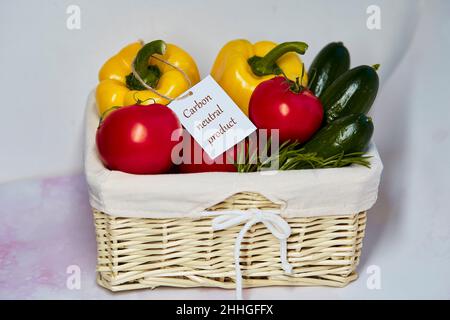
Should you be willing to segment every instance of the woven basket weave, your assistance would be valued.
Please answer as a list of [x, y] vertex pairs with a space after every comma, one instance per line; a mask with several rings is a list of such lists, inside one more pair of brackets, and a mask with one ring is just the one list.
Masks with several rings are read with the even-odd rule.
[[[97, 281], [102, 286], [113, 291], [129, 290], [162, 286], [181, 287], [208, 287], [235, 288], [235, 272], [233, 252], [234, 241], [242, 226], [237, 226], [221, 231], [214, 231], [211, 226], [212, 217], [197, 219], [160, 219], [115, 217], [94, 209], [98, 249]], [[293, 267], [293, 273], [288, 275], [283, 272], [280, 263], [279, 242], [262, 223], [255, 224], [247, 233], [242, 244], [240, 259], [244, 287], [254, 287], [278, 285], [287, 286], [302, 286], [319, 285], [341, 287], [356, 279], [357, 275], [355, 269], [359, 261], [366, 222], [365, 211], [353, 215], [292, 218], [286, 219], [293, 231], [288, 240], [288, 261]], [[210, 211], [257, 208], [264, 210], [280, 208], [278, 206], [259, 194], [247, 192], [237, 194], [208, 209]]]

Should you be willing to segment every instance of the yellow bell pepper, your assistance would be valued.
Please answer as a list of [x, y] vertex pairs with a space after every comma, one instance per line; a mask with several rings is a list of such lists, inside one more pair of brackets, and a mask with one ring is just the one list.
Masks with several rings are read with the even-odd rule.
[[303, 54], [306, 50], [308, 46], [302, 42], [286, 42], [278, 45], [269, 41], [262, 41], [252, 44], [246, 40], [239, 39], [228, 42], [221, 50], [218, 55], [211, 71], [212, 76], [242, 110], [248, 116], [248, 107], [251, 95], [258, 84], [277, 75], [283, 75], [294, 82], [298, 77], [302, 77], [301, 82], [303, 86], [307, 86], [308, 81], [306, 72], [303, 71], [303, 64], [300, 58], [296, 53]]
[[[113, 107], [140, 104], [149, 104], [153, 103], [168, 104], [170, 101], [149, 90], [133, 75], [131, 67], [134, 60], [134, 69], [145, 83], [162, 95], [174, 99], [199, 81], [199, 73], [195, 62], [189, 54], [180, 48], [172, 44], [167, 44], [161, 40], [157, 40], [144, 45], [139, 42], [133, 43], [125, 47], [118, 53], [109, 59], [101, 68], [99, 74], [99, 83], [96, 89], [96, 100], [99, 114], [102, 115], [107, 110]], [[166, 60], [169, 64], [165, 63], [159, 59]], [[176, 68], [168, 64], [176, 66]]]

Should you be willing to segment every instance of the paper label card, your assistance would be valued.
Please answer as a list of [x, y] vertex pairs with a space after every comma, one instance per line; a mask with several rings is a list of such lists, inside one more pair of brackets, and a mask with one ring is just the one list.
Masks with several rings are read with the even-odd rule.
[[212, 160], [244, 139], [256, 130], [255, 126], [212, 77], [209, 75], [187, 91], [179, 96], [181, 97], [171, 102], [169, 106], [178, 116], [181, 123], [208, 155]]

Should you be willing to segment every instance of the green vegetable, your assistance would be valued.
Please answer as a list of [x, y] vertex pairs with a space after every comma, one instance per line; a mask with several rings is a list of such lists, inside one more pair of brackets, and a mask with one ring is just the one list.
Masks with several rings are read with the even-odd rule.
[[[236, 165], [238, 172], [253, 172], [268, 169], [288, 170], [316, 168], [337, 168], [346, 166], [352, 164], [358, 164], [366, 167], [370, 167], [369, 156], [365, 156], [365, 151], [369, 143], [373, 133], [374, 127], [371, 119], [363, 114], [353, 114], [337, 120], [321, 129], [311, 140], [302, 146], [297, 142], [286, 142], [281, 145], [278, 151], [267, 157], [262, 160], [256, 152], [249, 154], [241, 152], [238, 156], [238, 161]], [[263, 149], [262, 155], [266, 155], [268, 150], [270, 150], [270, 141]], [[274, 164], [278, 165], [274, 169]]]
[[323, 128], [310, 140], [302, 147], [303, 153], [312, 153], [321, 158], [326, 159], [341, 154], [350, 154], [364, 151], [369, 143], [373, 133], [374, 127], [371, 119], [363, 114], [353, 114], [341, 118], [329, 124]]
[[342, 152], [333, 156], [326, 158], [322, 158], [316, 155], [316, 153], [305, 153], [305, 151], [299, 147], [299, 143], [297, 142], [290, 143], [286, 142], [279, 148], [278, 152], [274, 153], [268, 157], [262, 159], [255, 153], [245, 156], [241, 153], [238, 157], [239, 160], [235, 163], [238, 172], [253, 172], [265, 170], [292, 170], [305, 169], [328, 168], [338, 168], [347, 166], [353, 164], [364, 166], [370, 168], [370, 156], [365, 155], [365, 152], [343, 153]]
[[376, 71], [378, 65], [371, 67], [364, 65], [352, 69], [346, 72], [339, 77], [326, 89], [321, 98], [325, 113], [325, 122], [330, 123], [339, 118], [348, 115], [358, 113], [366, 114], [370, 109], [376, 97], [379, 85], [379, 78]]
[[342, 42], [334, 42], [327, 45], [317, 54], [312, 63], [308, 72], [310, 80], [309, 88], [317, 97], [321, 97], [324, 92], [340, 75], [349, 70], [350, 64], [350, 56], [349, 52]]

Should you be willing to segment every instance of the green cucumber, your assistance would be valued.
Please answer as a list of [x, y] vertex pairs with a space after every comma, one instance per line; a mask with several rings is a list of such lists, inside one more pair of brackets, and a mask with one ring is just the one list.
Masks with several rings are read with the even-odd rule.
[[350, 56], [349, 52], [342, 42], [332, 42], [325, 46], [315, 57], [310, 67], [308, 74], [310, 79], [309, 88], [317, 97], [321, 97], [323, 93], [340, 75], [349, 70], [350, 64]]
[[374, 127], [371, 119], [362, 113], [350, 115], [340, 118], [324, 127], [309, 140], [303, 147], [302, 153], [316, 153], [317, 156], [325, 159], [342, 153], [347, 154], [357, 152], [363, 152], [368, 145], [373, 133]]
[[351, 69], [343, 74], [333, 82], [331, 86], [326, 89], [321, 98], [325, 113], [325, 122], [330, 123], [339, 118], [350, 114], [359, 113], [367, 114], [376, 97], [379, 85], [379, 78], [376, 71], [378, 65], [371, 67], [364, 65]]

